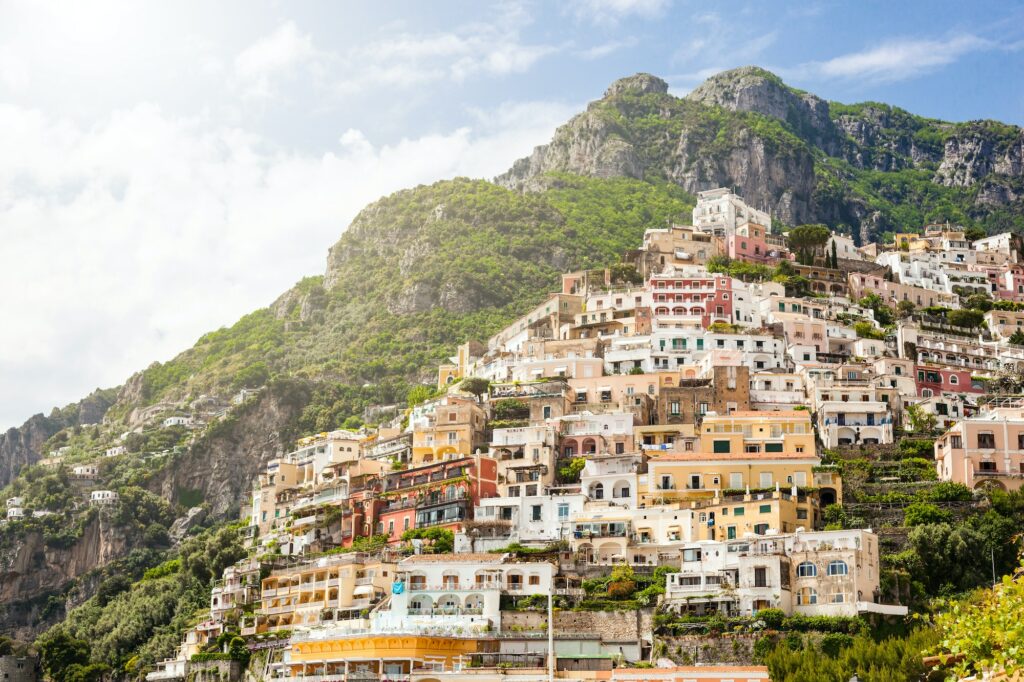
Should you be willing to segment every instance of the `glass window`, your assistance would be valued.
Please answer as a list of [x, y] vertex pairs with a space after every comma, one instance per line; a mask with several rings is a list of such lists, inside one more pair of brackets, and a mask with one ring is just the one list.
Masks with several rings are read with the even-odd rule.
[[805, 561], [798, 565], [797, 570], [798, 577], [817, 577], [817, 566], [811, 562]]
[[770, 504], [762, 504], [759, 508], [759, 513], [771, 513], [772, 509], [772, 505]]
[[838, 575], [848, 575], [848, 565], [843, 560], [834, 560], [829, 563], [827, 567], [827, 575], [831, 576]]
[[797, 605], [813, 605], [817, 603], [817, 594], [815, 589], [808, 587], [804, 587], [799, 590], [797, 594]]

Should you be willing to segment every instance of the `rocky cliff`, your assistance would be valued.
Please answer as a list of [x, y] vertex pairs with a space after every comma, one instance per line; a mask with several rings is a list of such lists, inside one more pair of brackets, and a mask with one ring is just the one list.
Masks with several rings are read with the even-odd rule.
[[35, 463], [47, 454], [42, 452], [42, 444], [64, 428], [99, 423], [114, 400], [114, 392], [110, 390], [97, 390], [85, 398], [62, 409], [54, 409], [49, 416], [38, 414], [31, 417], [20, 428], [12, 428], [0, 435], [0, 488], [11, 481], [24, 466]]
[[[732, 187], [754, 205], [770, 209], [778, 220], [787, 224], [822, 222], [868, 241], [887, 229], [911, 229], [925, 222], [949, 220], [994, 231], [1022, 227], [1024, 133], [1020, 128], [990, 121], [959, 124], [926, 119], [884, 104], [842, 105], [790, 87], [775, 75], [755, 67], [744, 67], [714, 76], [681, 99], [671, 96], [664, 81], [645, 73], [616, 81], [598, 101], [557, 130], [552, 141], [516, 163], [495, 182], [517, 190], [536, 191], [544, 187], [544, 175], [556, 171], [601, 177], [666, 178], [691, 192], [722, 186]], [[900, 205], [910, 203], [921, 208], [909, 214]], [[873, 173], [893, 174], [888, 185]]]

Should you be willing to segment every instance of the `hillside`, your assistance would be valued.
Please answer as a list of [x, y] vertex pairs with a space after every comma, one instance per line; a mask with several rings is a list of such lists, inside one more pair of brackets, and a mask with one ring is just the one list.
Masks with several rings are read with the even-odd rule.
[[769, 208], [781, 222], [790, 225], [819, 222], [849, 233], [862, 242], [878, 239], [883, 232], [919, 229], [926, 222], [951, 221], [990, 232], [1021, 227], [1024, 195], [1024, 132], [1018, 127], [991, 121], [952, 123], [923, 118], [888, 105], [873, 102], [845, 106], [787, 86], [778, 77], [754, 66], [717, 74], [681, 99], [668, 94], [667, 82], [644, 73], [617, 81], [583, 112], [558, 129], [552, 141], [518, 162], [496, 181], [505, 186], [530, 190], [543, 188], [545, 174], [556, 171], [599, 177], [624, 177], [671, 180], [691, 193], [727, 185], [756, 205]]
[[[1019, 128], [991, 122], [953, 124], [923, 119], [883, 104], [840, 105], [791, 89], [766, 71], [745, 68], [715, 77], [684, 98], [670, 96], [664, 81], [645, 74], [623, 79], [494, 183], [460, 178], [402, 191], [366, 206], [330, 250], [324, 274], [304, 279], [268, 306], [202, 338], [174, 359], [145, 368], [114, 390], [100, 391], [75, 404], [0, 435], [0, 481], [5, 496], [24, 495], [30, 507], [54, 510], [55, 516], [8, 525], [0, 534], [0, 629], [30, 638], [80, 605], [99, 591], [115, 593], [172, 554], [181, 539], [169, 531], [194, 507], [207, 513], [191, 530], [238, 518], [256, 472], [301, 434], [335, 428], [372, 406], [403, 403], [413, 385], [433, 382], [433, 369], [460, 341], [485, 338], [555, 288], [562, 271], [611, 264], [639, 242], [646, 229], [689, 220], [695, 191], [729, 184], [788, 224], [821, 221], [869, 240], [887, 230], [913, 229], [930, 220], [950, 220], [991, 231], [1024, 224], [1024, 138]], [[63, 446], [67, 465], [98, 461], [100, 485], [131, 489], [132, 513], [98, 519], [83, 504], [75, 483], [36, 462]], [[189, 408], [202, 395], [225, 401], [240, 388], [265, 390], [196, 433], [155, 428], [160, 419]], [[141, 625], [125, 647], [157, 651]], [[121, 457], [101, 458], [128, 430], [136, 430]], [[177, 624], [189, 615], [167, 606]]]

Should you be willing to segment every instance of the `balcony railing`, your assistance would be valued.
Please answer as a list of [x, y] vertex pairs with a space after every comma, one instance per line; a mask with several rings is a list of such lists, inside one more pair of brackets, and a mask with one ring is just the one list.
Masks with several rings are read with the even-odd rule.
[[408, 588], [410, 592], [451, 592], [455, 591], [464, 592], [472, 592], [500, 590], [503, 586], [499, 583], [491, 582], [486, 583], [450, 583], [434, 584], [428, 585], [424, 583], [410, 583]]

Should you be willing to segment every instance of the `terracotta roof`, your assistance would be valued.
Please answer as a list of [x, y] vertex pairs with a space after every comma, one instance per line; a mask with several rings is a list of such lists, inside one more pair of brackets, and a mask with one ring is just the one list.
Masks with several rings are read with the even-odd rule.
[[413, 555], [401, 561], [401, 564], [454, 563], [502, 563], [507, 555], [499, 553], [453, 553], [451, 554], [427, 554]]
[[[763, 416], [767, 418], [778, 417], [809, 416], [810, 412], [806, 410], [772, 411], [756, 410], [742, 411], [738, 410], [727, 414], [717, 415], [718, 418], [739, 417], [754, 417]], [[713, 420], [716, 418], [709, 415], [704, 420]]]

